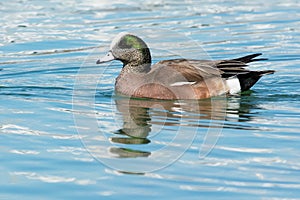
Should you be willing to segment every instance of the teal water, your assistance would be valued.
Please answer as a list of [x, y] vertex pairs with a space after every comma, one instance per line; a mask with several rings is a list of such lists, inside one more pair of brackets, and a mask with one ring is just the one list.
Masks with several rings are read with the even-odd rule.
[[[0, 1], [0, 84], [0, 199], [130, 199], [135, 198], [154, 199], [300, 199], [300, 150], [299, 146], [300, 88], [300, 28], [299, 2], [294, 0], [265, 2], [256, 0], [246, 3], [231, 1], [197, 1], [193, 0], [179, 1], [131, 1], [127, 0], [109, 1], [37, 1], [23, 0], [19, 1]], [[277, 73], [262, 78], [250, 92], [240, 95], [196, 101], [155, 101], [124, 98], [114, 95], [114, 80], [122, 66], [117, 62], [96, 67], [95, 61], [106, 53], [113, 37], [122, 31], [133, 32], [143, 37], [152, 49], [154, 61], [179, 57], [214, 59], [233, 58], [259, 52], [269, 60], [251, 64], [251, 69], [274, 69]]]

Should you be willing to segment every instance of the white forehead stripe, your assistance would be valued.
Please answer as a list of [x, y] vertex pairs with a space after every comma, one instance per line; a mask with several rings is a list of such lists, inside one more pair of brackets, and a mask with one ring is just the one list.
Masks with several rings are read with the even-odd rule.
[[111, 43], [110, 48], [110, 50], [119, 42], [122, 37], [130, 33], [126, 32], [122, 32], [120, 33], [115, 37]]

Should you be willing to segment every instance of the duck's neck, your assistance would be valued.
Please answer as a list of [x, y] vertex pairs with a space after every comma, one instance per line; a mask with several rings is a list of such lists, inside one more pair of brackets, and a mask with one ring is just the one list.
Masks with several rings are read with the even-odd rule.
[[137, 73], [148, 73], [151, 69], [151, 63], [149, 64], [150, 63], [138, 64], [133, 63], [129, 63], [125, 65], [124, 63], [122, 71], [124, 74], [124, 72]]
[[123, 67], [122, 72], [140, 73], [148, 73], [151, 69], [151, 57], [150, 50], [147, 48], [145, 48], [140, 50], [139, 54], [137, 54], [137, 57], [129, 62], [123, 62]]

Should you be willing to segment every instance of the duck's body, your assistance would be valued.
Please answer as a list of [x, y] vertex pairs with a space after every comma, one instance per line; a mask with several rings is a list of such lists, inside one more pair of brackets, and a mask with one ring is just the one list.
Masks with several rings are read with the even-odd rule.
[[116, 92], [126, 96], [142, 98], [167, 99], [198, 99], [207, 98], [224, 94], [233, 94], [248, 90], [259, 80], [262, 75], [275, 73], [273, 70], [261, 71], [250, 71], [245, 68], [248, 63], [266, 59], [255, 59], [259, 54], [254, 54], [236, 59], [212, 61], [208, 60], [197, 60], [177, 59], [161, 61], [151, 66], [151, 58], [150, 51], [145, 43], [141, 39], [134, 35], [122, 33], [112, 42], [111, 49], [107, 56], [97, 62], [98, 64], [104, 62], [116, 59], [123, 62], [123, 68], [116, 80], [115, 87]]

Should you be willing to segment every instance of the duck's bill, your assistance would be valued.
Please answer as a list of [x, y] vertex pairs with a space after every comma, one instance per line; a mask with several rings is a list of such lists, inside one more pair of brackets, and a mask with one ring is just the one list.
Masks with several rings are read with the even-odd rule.
[[97, 60], [96, 64], [99, 64], [107, 62], [114, 60], [115, 60], [115, 58], [111, 52], [107, 52], [109, 53], [102, 58], [98, 60]]

